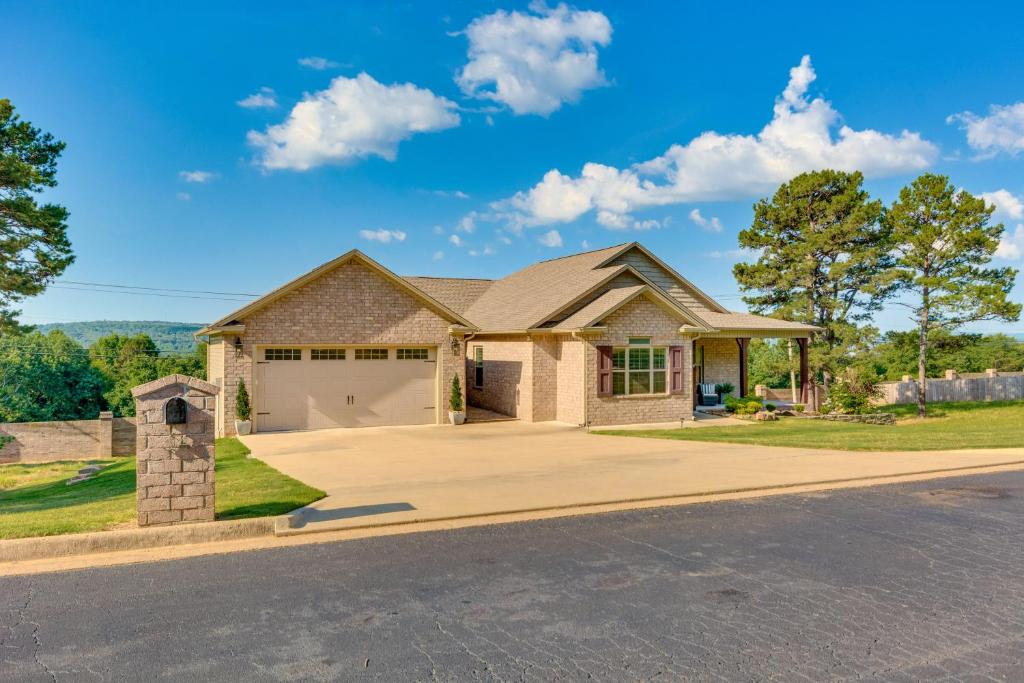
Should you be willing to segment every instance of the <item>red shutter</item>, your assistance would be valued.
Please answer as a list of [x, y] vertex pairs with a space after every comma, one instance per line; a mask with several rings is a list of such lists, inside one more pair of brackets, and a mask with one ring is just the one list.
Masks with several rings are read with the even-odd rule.
[[670, 346], [669, 351], [670, 394], [679, 394], [684, 393], [684, 389], [683, 346]]
[[597, 394], [600, 396], [610, 396], [612, 393], [612, 346], [597, 346]]

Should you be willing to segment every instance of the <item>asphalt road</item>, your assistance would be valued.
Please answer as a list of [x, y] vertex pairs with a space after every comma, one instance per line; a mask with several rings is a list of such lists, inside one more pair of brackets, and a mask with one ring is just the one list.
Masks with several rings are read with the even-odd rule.
[[843, 680], [1024, 680], [1024, 473], [1006, 473], [827, 493], [639, 511], [243, 553], [132, 566], [0, 579], [0, 681], [178, 680], [213, 681], [313, 680]]

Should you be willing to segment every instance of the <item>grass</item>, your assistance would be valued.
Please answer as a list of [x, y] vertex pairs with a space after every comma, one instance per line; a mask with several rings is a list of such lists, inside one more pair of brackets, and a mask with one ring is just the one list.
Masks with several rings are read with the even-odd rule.
[[[133, 524], [135, 517], [135, 458], [112, 461], [87, 460], [32, 464], [0, 465], [0, 539], [6, 539], [104, 530]], [[216, 483], [216, 513], [218, 519], [234, 519], [281, 514], [323, 498], [324, 492], [284, 475], [259, 460], [245, 458], [250, 451], [236, 438], [217, 440]], [[64, 483], [82, 467], [93, 462], [114, 462], [91, 479], [69, 487]]]
[[749, 426], [687, 428], [664, 430], [601, 430], [594, 433], [611, 435], [759, 445], [833, 449], [854, 451], [992, 449], [1024, 446], [1024, 401], [1002, 401], [982, 403], [936, 403], [928, 406], [928, 417], [923, 420], [916, 418], [916, 405], [886, 405], [879, 410], [895, 413], [898, 419], [896, 426], [852, 424], [784, 417], [775, 422], [754, 423]]

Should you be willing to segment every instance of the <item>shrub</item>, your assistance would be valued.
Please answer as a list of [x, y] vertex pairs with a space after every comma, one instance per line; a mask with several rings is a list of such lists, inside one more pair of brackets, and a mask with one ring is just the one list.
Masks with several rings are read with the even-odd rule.
[[243, 379], [240, 379], [236, 390], [235, 407], [236, 418], [241, 421], [249, 421], [251, 414], [250, 399]]
[[452, 379], [449, 403], [450, 410], [454, 412], [461, 412], [463, 409], [463, 399], [460, 381], [458, 375], [454, 375]]
[[733, 392], [735, 388], [732, 384], [728, 382], [724, 382], [715, 385], [716, 392], [723, 396], [728, 396]]
[[803, 412], [805, 409], [805, 404], [799, 403], [795, 403], [792, 407], [795, 412]]
[[765, 407], [766, 410], [770, 412], [774, 412], [777, 408], [775, 404], [770, 403], [766, 403], [764, 407]]
[[840, 374], [829, 390], [828, 397], [824, 405], [825, 412], [841, 414], [863, 414], [872, 411], [872, 401], [881, 396], [880, 378], [873, 370], [859, 367], [850, 367]]

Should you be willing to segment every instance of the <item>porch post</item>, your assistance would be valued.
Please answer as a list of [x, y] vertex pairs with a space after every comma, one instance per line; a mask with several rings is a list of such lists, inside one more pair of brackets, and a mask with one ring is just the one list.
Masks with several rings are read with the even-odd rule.
[[750, 338], [735, 338], [739, 348], [739, 370], [740, 384], [739, 389], [741, 398], [747, 396], [748, 372], [747, 348]]
[[808, 364], [808, 338], [796, 338], [799, 347], [800, 359], [800, 401], [808, 408], [809, 389]]
[[699, 403], [697, 392], [697, 385], [701, 378], [697, 378], [697, 354], [698, 342], [696, 338], [692, 341], [690, 379], [691, 383], [692, 403], [695, 410]]

